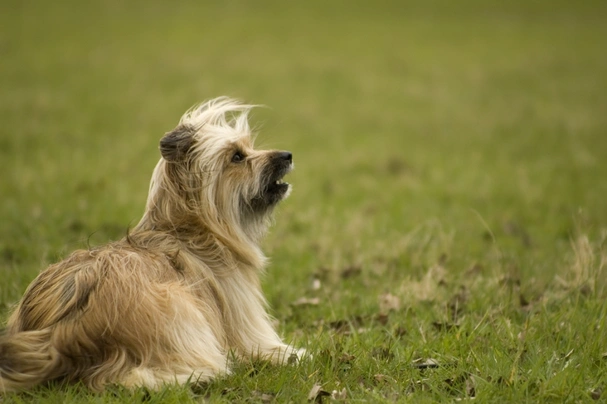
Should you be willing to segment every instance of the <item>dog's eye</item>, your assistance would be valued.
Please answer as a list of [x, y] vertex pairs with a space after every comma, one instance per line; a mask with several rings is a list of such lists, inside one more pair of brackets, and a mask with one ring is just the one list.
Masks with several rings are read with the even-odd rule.
[[234, 153], [234, 154], [231, 161], [234, 163], [239, 163], [245, 160], [245, 156], [239, 151], [238, 151]]

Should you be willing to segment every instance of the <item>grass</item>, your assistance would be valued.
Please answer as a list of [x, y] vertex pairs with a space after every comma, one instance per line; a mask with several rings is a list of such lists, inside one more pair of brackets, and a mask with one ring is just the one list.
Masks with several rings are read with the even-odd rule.
[[605, 399], [607, 392], [607, 210], [604, 205], [607, 192], [607, 8], [604, 2], [481, 1], [377, 2], [224, 2], [220, 3], [141, 1], [52, 2], [7, 0], [0, 7], [0, 193], [0, 318], [4, 317], [40, 269], [77, 249], [119, 238], [140, 218], [160, 138], [192, 103], [225, 94], [270, 106], [255, 113], [260, 145], [293, 150], [297, 168], [289, 177], [295, 191], [276, 214], [276, 224], [263, 247], [273, 259], [263, 285], [285, 339], [308, 348], [315, 356], [285, 369], [261, 363], [238, 364], [233, 375], [198, 388], [175, 387], [156, 393], [113, 389], [99, 396], [76, 386], [39, 387], [33, 391], [3, 396], [3, 402], [295, 402], [331, 400], [349, 402], [429, 402], [476, 398], [480, 402], [580, 402]]

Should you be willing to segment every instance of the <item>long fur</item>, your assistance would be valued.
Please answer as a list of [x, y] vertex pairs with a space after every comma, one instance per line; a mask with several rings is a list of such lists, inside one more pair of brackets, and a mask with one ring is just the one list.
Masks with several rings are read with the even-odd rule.
[[259, 276], [267, 260], [258, 245], [267, 229], [272, 209], [291, 189], [281, 179], [292, 167], [290, 152], [254, 150], [247, 115], [251, 106], [223, 97], [197, 106], [186, 112], [175, 129], [164, 136], [160, 143], [162, 157], [154, 170], [144, 215], [139, 223], [124, 239], [99, 248], [76, 251], [63, 261], [50, 266], [31, 283], [9, 319], [4, 335], [0, 337], [0, 392], [17, 391], [50, 381], [81, 382], [93, 390], [102, 390], [106, 385], [116, 383], [129, 387], [142, 386], [157, 389], [166, 384], [206, 380], [229, 372], [229, 357], [269, 359], [278, 364], [304, 352], [287, 346], [276, 333], [267, 312]]

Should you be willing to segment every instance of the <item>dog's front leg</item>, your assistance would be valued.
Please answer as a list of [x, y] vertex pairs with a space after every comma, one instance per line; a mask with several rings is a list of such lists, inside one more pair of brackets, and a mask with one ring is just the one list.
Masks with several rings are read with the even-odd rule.
[[274, 363], [280, 364], [296, 362], [304, 356], [306, 351], [302, 349], [298, 349], [284, 343], [275, 330], [270, 317], [266, 311], [266, 302], [259, 288], [254, 287], [250, 288], [241, 288], [230, 295], [239, 297], [239, 299], [234, 299], [230, 308], [232, 345], [239, 357], [243, 358], [269, 360]]

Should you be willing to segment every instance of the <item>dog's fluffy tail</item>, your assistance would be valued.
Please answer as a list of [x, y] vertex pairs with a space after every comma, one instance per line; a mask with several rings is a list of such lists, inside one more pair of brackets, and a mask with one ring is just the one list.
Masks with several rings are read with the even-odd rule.
[[61, 357], [59, 353], [51, 344], [52, 328], [44, 328], [46, 329], [20, 332], [12, 335], [0, 335], [0, 393], [17, 391], [29, 388], [40, 383], [54, 378], [57, 369], [61, 367]]

